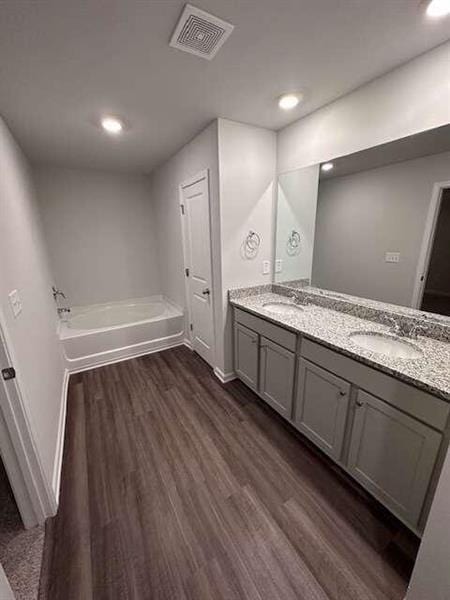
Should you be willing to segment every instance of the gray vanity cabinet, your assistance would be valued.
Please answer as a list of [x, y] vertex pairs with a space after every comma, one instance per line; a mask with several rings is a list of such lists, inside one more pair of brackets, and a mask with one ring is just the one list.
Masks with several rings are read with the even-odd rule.
[[293, 388], [294, 384], [295, 358], [295, 354], [279, 345], [264, 337], [261, 337], [260, 348], [260, 380], [259, 389], [261, 397], [276, 410], [285, 417], [290, 419], [292, 411]]
[[258, 345], [259, 337], [257, 333], [249, 329], [240, 323], [236, 323], [235, 327], [234, 348], [235, 371], [238, 376], [251, 388], [256, 391], [258, 387]]
[[420, 534], [424, 526], [437, 480], [438, 472], [447, 448], [450, 419], [450, 404], [439, 398], [312, 340], [306, 336], [298, 337], [294, 332], [242, 310], [234, 309], [235, 374], [264, 400], [335, 461], [382, 503], [415, 531]]
[[349, 471], [361, 484], [386, 505], [409, 523], [417, 525], [438, 453], [442, 437], [438, 432], [372, 395], [359, 389], [356, 401], [355, 414], [351, 437], [348, 466]]
[[338, 461], [341, 456], [344, 438], [351, 385], [346, 381], [312, 363], [307, 360], [300, 358], [297, 379], [297, 388], [294, 421], [298, 429], [314, 442], [325, 452]]

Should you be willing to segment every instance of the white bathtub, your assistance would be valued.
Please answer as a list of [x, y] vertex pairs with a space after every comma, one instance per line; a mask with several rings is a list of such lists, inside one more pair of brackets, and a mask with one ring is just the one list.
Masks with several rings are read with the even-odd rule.
[[72, 308], [68, 318], [60, 322], [59, 336], [63, 343], [68, 369], [73, 372], [171, 347], [182, 343], [184, 336], [184, 317], [181, 309], [162, 296], [152, 297]]

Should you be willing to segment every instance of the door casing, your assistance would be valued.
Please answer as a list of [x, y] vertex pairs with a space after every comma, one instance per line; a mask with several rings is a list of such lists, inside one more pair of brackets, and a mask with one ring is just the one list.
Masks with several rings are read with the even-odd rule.
[[[46, 518], [55, 514], [57, 509], [56, 499], [44, 474], [42, 466], [26, 411], [20, 387], [20, 383], [17, 378], [5, 381], [0, 377], [0, 451], [4, 466], [25, 528], [30, 528], [45, 522]], [[15, 364], [11, 356], [4, 327], [2, 327], [3, 317], [0, 313], [0, 365], [2, 369], [8, 366], [13, 366], [19, 371], [19, 365]]]
[[[211, 216], [212, 212], [211, 208], [211, 195], [209, 171], [208, 168], [200, 171], [193, 176], [183, 181], [179, 186], [179, 200], [181, 220], [182, 236], [184, 267], [184, 271], [190, 268], [189, 257], [187, 224], [183, 210], [183, 190], [205, 178], [208, 191], [209, 221], [211, 269], [211, 292], [212, 314], [213, 344], [212, 342], [212, 363], [211, 365], [214, 369], [215, 363], [216, 332], [215, 328], [216, 300], [213, 287], [214, 275], [214, 264], [212, 258], [212, 237]], [[184, 272], [185, 288], [185, 300], [187, 309], [187, 313], [185, 321], [185, 331], [186, 331], [184, 343], [193, 350], [193, 337], [190, 325], [192, 322], [192, 310], [190, 294], [189, 279]]]
[[417, 267], [414, 287], [411, 302], [411, 306], [420, 310], [422, 302], [434, 241], [435, 232], [439, 214], [443, 193], [445, 189], [450, 188], [450, 181], [435, 183], [427, 215]]

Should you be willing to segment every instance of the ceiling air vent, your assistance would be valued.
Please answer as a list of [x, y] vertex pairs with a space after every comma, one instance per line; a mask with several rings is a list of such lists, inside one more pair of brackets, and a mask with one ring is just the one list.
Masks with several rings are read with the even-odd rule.
[[188, 4], [186, 4], [182, 14], [173, 34], [170, 42], [170, 46], [201, 57], [211, 60], [232, 32], [234, 28], [234, 26], [202, 10]]

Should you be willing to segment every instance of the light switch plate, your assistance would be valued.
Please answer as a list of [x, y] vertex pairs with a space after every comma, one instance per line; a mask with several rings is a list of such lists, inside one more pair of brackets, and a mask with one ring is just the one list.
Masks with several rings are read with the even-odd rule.
[[275, 264], [275, 272], [277, 273], [282, 272], [282, 259], [276, 259]]
[[392, 263], [399, 263], [400, 259], [400, 253], [398, 252], [386, 252], [385, 255], [385, 262]]
[[21, 301], [20, 296], [17, 290], [12, 290], [8, 295], [9, 301], [13, 314], [13, 315], [16, 319], [19, 316], [22, 311], [22, 305]]
[[266, 260], [265, 259], [262, 263], [262, 273], [265, 275], [270, 273], [270, 261]]

